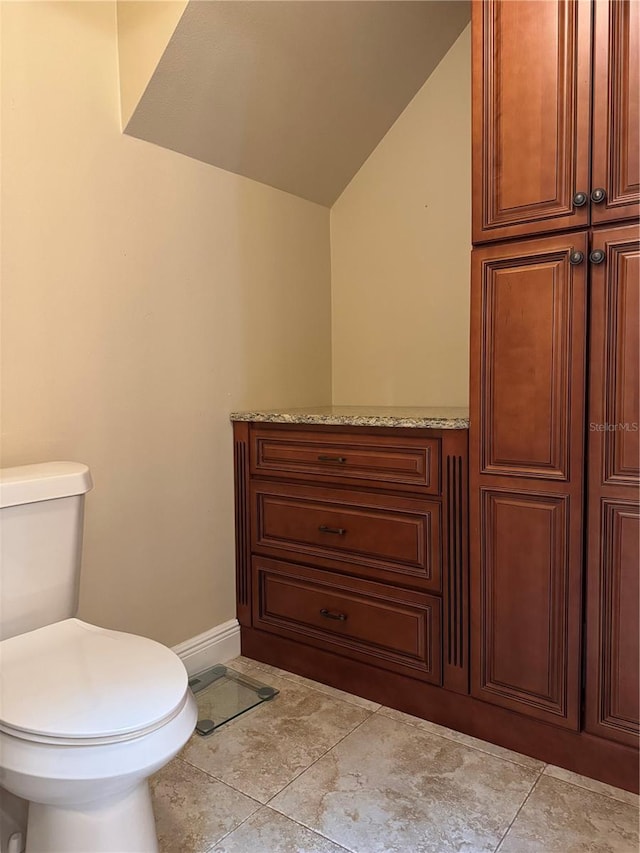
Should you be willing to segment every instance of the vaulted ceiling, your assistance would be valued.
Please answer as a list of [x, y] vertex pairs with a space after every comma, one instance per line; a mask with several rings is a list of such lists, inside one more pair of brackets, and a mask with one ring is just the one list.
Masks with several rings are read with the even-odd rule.
[[186, 4], [173, 4], [180, 11], [171, 36], [162, 40], [163, 51], [137, 104], [132, 105], [124, 131], [129, 134], [330, 207], [448, 50], [469, 20], [469, 3], [464, 0], [270, 0], [193, 0]]

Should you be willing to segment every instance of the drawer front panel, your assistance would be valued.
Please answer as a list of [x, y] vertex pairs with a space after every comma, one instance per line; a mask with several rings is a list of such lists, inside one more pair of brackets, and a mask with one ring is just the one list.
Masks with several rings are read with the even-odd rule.
[[253, 557], [254, 588], [254, 627], [289, 637], [386, 668], [403, 672], [436, 684], [441, 684], [440, 599], [419, 592], [397, 589], [385, 585], [258, 557]]
[[325, 567], [345, 570], [351, 573], [372, 575], [371, 569], [386, 573], [398, 582], [398, 574], [404, 576], [404, 582], [413, 582], [421, 588], [437, 591], [441, 589], [440, 502], [292, 485], [253, 482], [252, 487], [252, 528], [253, 550], [291, 559], [309, 559]]
[[265, 428], [253, 428], [252, 433], [251, 460], [252, 474], [272, 476], [284, 475], [290, 478], [311, 478], [322, 481], [351, 484], [355, 481], [368, 481], [378, 487], [388, 483], [403, 490], [418, 491], [429, 494], [440, 494], [440, 439], [383, 437], [369, 435], [363, 438], [304, 431], [289, 431]]

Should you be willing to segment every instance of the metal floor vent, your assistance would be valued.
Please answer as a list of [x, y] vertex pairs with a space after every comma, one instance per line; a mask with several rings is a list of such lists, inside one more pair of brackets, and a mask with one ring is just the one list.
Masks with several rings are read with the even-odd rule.
[[204, 736], [211, 734], [222, 725], [277, 695], [280, 691], [219, 664], [189, 679], [189, 685], [195, 695], [198, 707], [198, 720], [195, 732]]

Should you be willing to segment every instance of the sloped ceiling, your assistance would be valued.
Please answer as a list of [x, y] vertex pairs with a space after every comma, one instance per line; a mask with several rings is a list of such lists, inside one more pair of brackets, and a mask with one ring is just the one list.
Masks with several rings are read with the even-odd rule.
[[126, 133], [330, 207], [439, 62], [470, 19], [470, 8], [466, 0], [409, 0], [192, 0], [187, 6], [145, 90], [125, 128]]

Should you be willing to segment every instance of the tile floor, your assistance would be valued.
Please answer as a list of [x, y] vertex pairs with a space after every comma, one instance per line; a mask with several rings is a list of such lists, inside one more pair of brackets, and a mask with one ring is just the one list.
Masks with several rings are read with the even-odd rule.
[[162, 853], [431, 853], [498, 851], [505, 853], [628, 853], [638, 852], [638, 798], [631, 794], [275, 668], [240, 657], [229, 665], [281, 690], [278, 697], [245, 714], [206, 739], [195, 735], [176, 759], [152, 779], [152, 790]]

